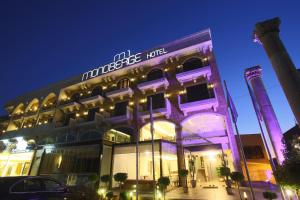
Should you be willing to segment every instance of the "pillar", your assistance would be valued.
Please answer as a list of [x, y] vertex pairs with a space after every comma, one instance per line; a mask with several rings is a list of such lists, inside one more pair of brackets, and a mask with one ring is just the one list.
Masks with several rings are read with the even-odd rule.
[[254, 33], [256, 41], [259, 41], [263, 46], [272, 64], [274, 70], [276, 74], [286, 96], [293, 113], [299, 125], [300, 123], [300, 77], [293, 62], [290, 57], [283, 44], [279, 36], [279, 32], [280, 18], [274, 18], [272, 19], [257, 23], [255, 27]]
[[[185, 164], [184, 150], [182, 142], [182, 127], [180, 125], [176, 125], [175, 129], [176, 135], [176, 140], [177, 154], [178, 166], [178, 170], [182, 169], [186, 169]], [[179, 177], [179, 182], [180, 186], [185, 186], [186, 182], [186, 178]]]
[[266, 126], [271, 142], [275, 152], [276, 157], [280, 164], [284, 160], [283, 155], [282, 132], [277, 119], [276, 115], [274, 111], [266, 90], [263, 83], [261, 76], [262, 74], [262, 70], [260, 66], [254, 66], [256, 67], [252, 67], [245, 70], [245, 76], [250, 84], [252, 88], [254, 94], [255, 100], [258, 103], [262, 117]]

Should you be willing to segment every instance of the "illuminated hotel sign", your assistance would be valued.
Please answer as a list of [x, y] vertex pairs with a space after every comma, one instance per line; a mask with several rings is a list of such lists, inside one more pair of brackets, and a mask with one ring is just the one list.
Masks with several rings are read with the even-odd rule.
[[154, 58], [161, 55], [168, 53], [165, 49], [166, 48], [161, 48], [152, 51], [143, 53], [139, 53], [132, 55], [131, 54], [130, 50], [126, 51], [120, 53], [115, 55], [114, 58], [113, 62], [110, 63], [96, 68], [84, 73], [82, 76], [82, 81], [84, 81], [104, 74], [123, 68], [143, 61]]

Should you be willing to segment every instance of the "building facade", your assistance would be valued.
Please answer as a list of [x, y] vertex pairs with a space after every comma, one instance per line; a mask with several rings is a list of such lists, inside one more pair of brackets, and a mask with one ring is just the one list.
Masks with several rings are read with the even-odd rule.
[[[93, 69], [83, 74], [16, 98], [4, 105], [9, 115], [1, 118], [1, 145], [0, 176], [22, 175], [26, 174], [37, 175], [50, 175], [62, 180], [71, 185], [86, 181], [93, 175], [114, 174], [120, 172], [127, 172], [129, 180], [134, 180], [136, 176], [136, 142], [139, 141], [139, 180], [152, 180], [154, 170], [156, 179], [161, 176], [169, 176], [174, 183], [178, 182], [178, 169], [186, 168], [193, 170], [193, 178], [200, 182], [219, 181], [218, 170], [225, 154], [225, 161], [230, 168], [239, 168], [239, 155], [227, 108], [225, 97], [213, 50], [210, 30], [205, 30], [175, 41], [144, 52], [132, 54], [129, 50], [116, 55], [110, 63]], [[151, 146], [150, 99], [152, 103], [155, 160], [155, 170], [152, 169]]]

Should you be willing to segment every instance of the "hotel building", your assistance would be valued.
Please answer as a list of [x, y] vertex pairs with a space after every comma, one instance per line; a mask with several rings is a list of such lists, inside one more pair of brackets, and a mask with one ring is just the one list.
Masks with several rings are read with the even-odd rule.
[[25, 175], [49, 175], [61, 180], [70, 185], [79, 184], [87, 180], [92, 175], [114, 174], [120, 172], [127, 172], [129, 181], [136, 179], [136, 142], [139, 141], [139, 180], [152, 180], [151, 134], [150, 117], [150, 99], [152, 99], [152, 108], [155, 158], [154, 162], [156, 179], [162, 176], [169, 176], [174, 185], [178, 180], [178, 169], [182, 168], [193, 169], [197, 181], [201, 183], [219, 181], [218, 170], [222, 162], [222, 152], [225, 156], [225, 161], [232, 170], [239, 167], [239, 155], [227, 108], [225, 97], [213, 50], [210, 30], [204, 30], [167, 44], [162, 45], [140, 53], [134, 53], [127, 51], [117, 54], [109, 64], [103, 65], [70, 79], [56, 83], [16, 98], [10, 101], [5, 105], [8, 115], [1, 118], [0, 123], [1, 133], [0, 176]]

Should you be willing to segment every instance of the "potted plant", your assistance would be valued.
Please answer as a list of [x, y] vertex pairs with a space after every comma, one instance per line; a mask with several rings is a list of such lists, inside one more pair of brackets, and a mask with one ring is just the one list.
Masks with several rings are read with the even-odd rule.
[[165, 194], [167, 186], [170, 184], [170, 180], [169, 177], [160, 177], [158, 180], [159, 187], [160, 187], [163, 194], [163, 198], [165, 199]]
[[128, 178], [128, 174], [126, 173], [116, 173], [114, 176], [114, 180], [119, 183], [119, 188], [122, 189], [122, 186], [127, 179]]
[[191, 174], [191, 184], [194, 189], [196, 186], [195, 173], [196, 169], [195, 164], [196, 159], [194, 155], [190, 155], [192, 156], [189, 156], [189, 170]]
[[263, 197], [266, 199], [270, 200], [277, 199], [277, 197], [278, 197], [276, 193], [270, 191], [267, 191], [263, 192]]
[[231, 175], [230, 168], [229, 168], [225, 166], [221, 166], [223, 167], [220, 167], [220, 175], [224, 177], [225, 177], [226, 190], [228, 194], [232, 195], [233, 194], [231, 186], [231, 181], [229, 179], [230, 173]]
[[113, 199], [114, 196], [112, 191], [110, 191], [106, 193], [106, 198], [110, 200]]
[[244, 177], [242, 173], [240, 172], [232, 172], [230, 175], [231, 179], [236, 183], [238, 190], [240, 198], [242, 200], [242, 198], [240, 190], [239, 185], [244, 179]]
[[184, 183], [183, 187], [184, 193], [187, 193], [188, 191], [187, 183], [187, 179], [186, 178], [188, 174], [188, 170], [184, 169], [180, 169], [179, 172], [179, 176], [184, 180], [182, 182]]
[[105, 185], [106, 189], [108, 189], [109, 184], [111, 177], [111, 176], [107, 174], [108, 175], [103, 175], [100, 177], [101, 183], [102, 181]]

